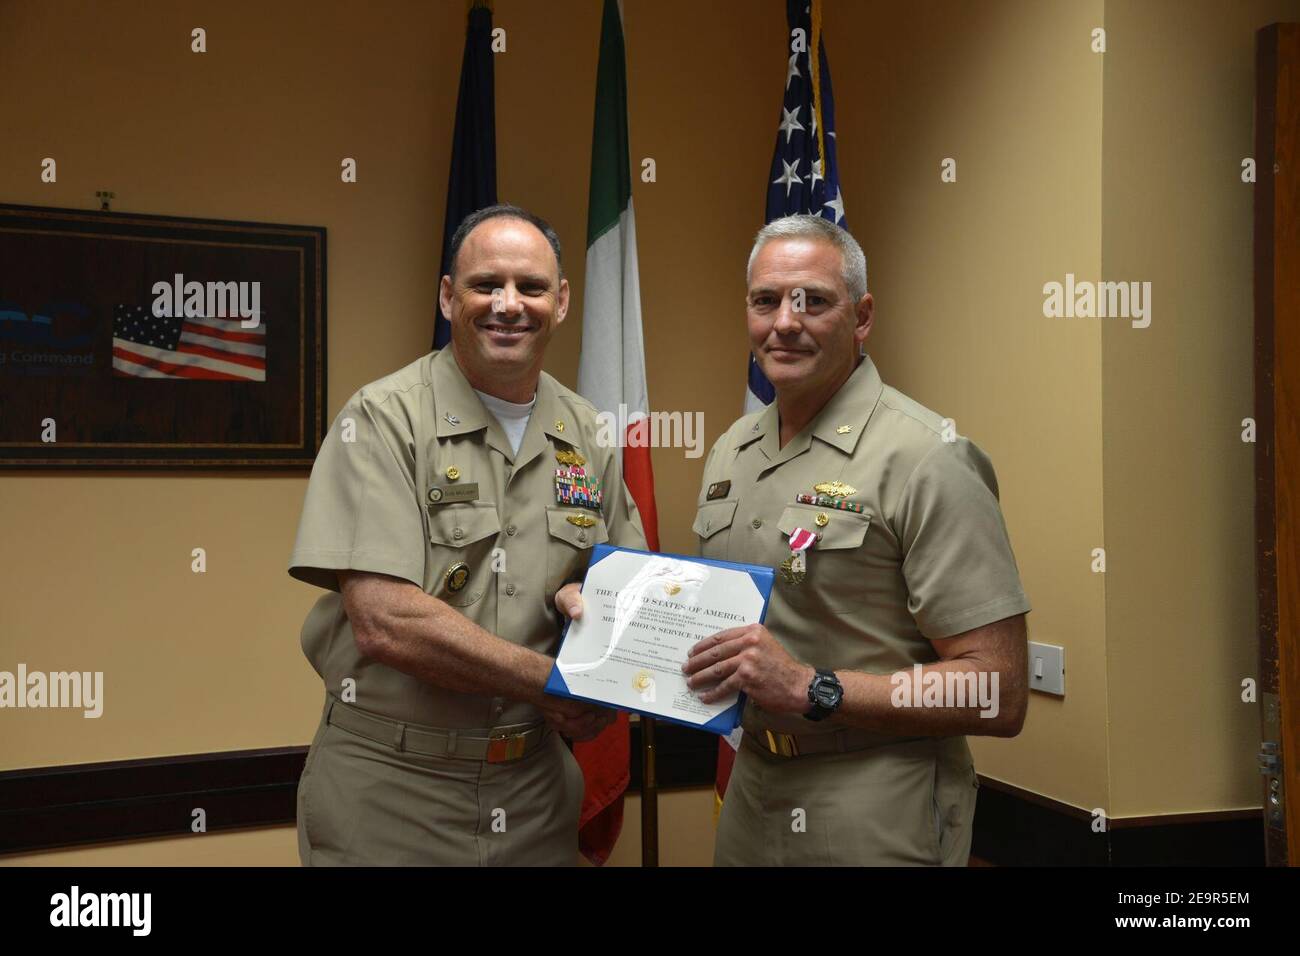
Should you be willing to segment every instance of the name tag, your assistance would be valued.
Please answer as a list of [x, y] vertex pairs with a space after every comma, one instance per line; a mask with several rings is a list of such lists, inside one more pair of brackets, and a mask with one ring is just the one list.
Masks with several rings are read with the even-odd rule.
[[442, 486], [434, 486], [429, 489], [427, 497], [428, 503], [432, 505], [467, 502], [477, 500], [479, 496], [478, 483], [473, 483]]
[[710, 485], [707, 491], [706, 500], [712, 500], [724, 498], [729, 493], [731, 481], [727, 480], [714, 483]]

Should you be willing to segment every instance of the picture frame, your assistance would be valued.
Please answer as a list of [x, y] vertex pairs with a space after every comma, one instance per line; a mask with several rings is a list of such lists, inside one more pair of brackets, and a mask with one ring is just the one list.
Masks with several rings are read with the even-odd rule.
[[245, 468], [310, 469], [326, 429], [326, 230], [322, 227], [0, 204], [0, 469], [142, 468], [147, 469]]

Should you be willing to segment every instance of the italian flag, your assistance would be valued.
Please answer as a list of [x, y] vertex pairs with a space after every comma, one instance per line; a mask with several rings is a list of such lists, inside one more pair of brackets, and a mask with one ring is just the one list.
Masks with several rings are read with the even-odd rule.
[[[621, 2], [604, 0], [597, 78], [588, 217], [588, 240], [582, 340], [577, 391], [617, 422], [628, 422], [623, 453], [623, 478], [638, 507], [650, 550], [658, 550], [657, 520], [648, 434], [648, 394], [645, 369], [634, 218], [631, 193], [624, 40]], [[593, 741], [575, 744], [574, 752], [583, 768], [586, 787], [580, 822], [580, 849], [592, 863], [604, 864], [622, 829], [623, 794], [629, 782], [629, 734], [627, 714], [620, 713], [618, 720]]]

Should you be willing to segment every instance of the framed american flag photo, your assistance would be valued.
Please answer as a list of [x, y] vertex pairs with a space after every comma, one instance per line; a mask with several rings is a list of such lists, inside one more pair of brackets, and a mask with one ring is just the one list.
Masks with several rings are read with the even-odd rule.
[[325, 228], [318, 227], [116, 213], [0, 204], [0, 468], [310, 468], [325, 431]]

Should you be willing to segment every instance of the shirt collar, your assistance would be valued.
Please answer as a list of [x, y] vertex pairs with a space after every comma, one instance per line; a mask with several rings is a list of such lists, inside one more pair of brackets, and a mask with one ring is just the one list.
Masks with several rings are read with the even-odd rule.
[[779, 447], [779, 417], [777, 402], [771, 403], [760, 413], [750, 429], [740, 436], [740, 447], [759, 441], [764, 454], [772, 461], [785, 461], [807, 450], [814, 437], [846, 453], [852, 455], [883, 390], [883, 382], [869, 355], [864, 357], [846, 381], [831, 398], [808, 426], [783, 447]]
[[839, 449], [846, 454], [852, 454], [883, 392], [883, 383], [875, 366], [869, 356], [863, 356], [862, 360], [846, 382], [824, 407], [811, 424], [812, 434], [818, 439]]
[[431, 378], [438, 417], [435, 425], [438, 438], [467, 434], [487, 429], [486, 443], [502, 453], [518, 469], [547, 448], [547, 435], [573, 445], [579, 429], [559, 400], [558, 386], [553, 378], [543, 371], [539, 376], [534, 407], [517, 455], [513, 450], [495, 417], [486, 408], [468, 381], [456, 360], [450, 346], [434, 353], [431, 363]]

